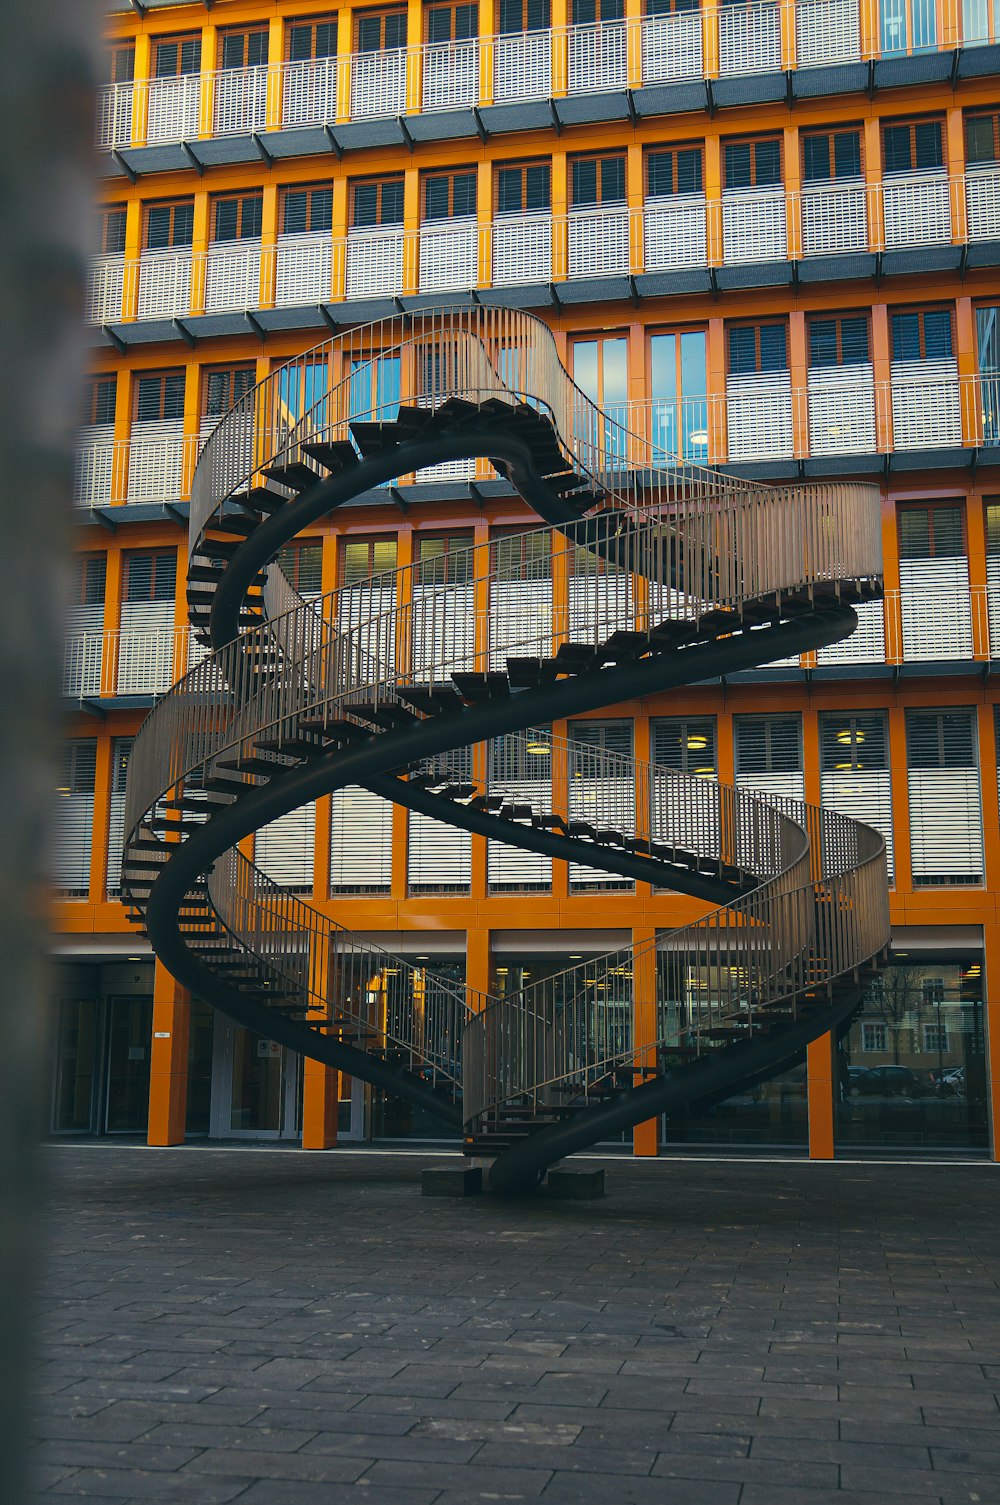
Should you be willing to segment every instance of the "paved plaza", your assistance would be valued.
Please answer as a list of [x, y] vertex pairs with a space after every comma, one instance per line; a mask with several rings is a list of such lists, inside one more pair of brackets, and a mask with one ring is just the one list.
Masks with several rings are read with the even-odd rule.
[[598, 1202], [422, 1199], [418, 1171], [445, 1157], [197, 1148], [166, 1150], [92, 1145], [46, 1150], [52, 1190], [35, 1478], [43, 1496], [206, 1505], [465, 1505], [471, 1501], [599, 1502], [603, 1505], [953, 1505], [1000, 1500], [1000, 1168], [989, 1166], [686, 1160], [607, 1163], [608, 1197]]

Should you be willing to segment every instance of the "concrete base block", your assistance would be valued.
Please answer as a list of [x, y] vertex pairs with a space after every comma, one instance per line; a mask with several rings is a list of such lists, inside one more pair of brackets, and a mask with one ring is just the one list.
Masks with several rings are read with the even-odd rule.
[[563, 1200], [589, 1200], [605, 1196], [605, 1169], [575, 1168], [556, 1168], [549, 1171], [547, 1181], [548, 1192], [551, 1197]]
[[450, 1197], [465, 1197], [477, 1195], [483, 1191], [483, 1175], [481, 1167], [468, 1167], [463, 1165], [454, 1167], [438, 1167], [426, 1168], [422, 1171], [421, 1188], [423, 1196]]

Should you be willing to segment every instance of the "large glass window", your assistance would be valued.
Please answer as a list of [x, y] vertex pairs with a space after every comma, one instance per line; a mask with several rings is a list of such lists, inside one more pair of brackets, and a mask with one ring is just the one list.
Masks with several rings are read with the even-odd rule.
[[372, 53], [405, 47], [407, 38], [407, 15], [405, 7], [391, 7], [393, 8], [368, 11], [355, 15], [355, 38], [356, 48], [359, 53]]
[[628, 424], [628, 341], [624, 335], [607, 335], [577, 340], [572, 348], [574, 382], [605, 416], [603, 424], [597, 415], [593, 415], [593, 426], [588, 427], [586, 418], [583, 414], [577, 419], [583, 431], [579, 437], [614, 454], [625, 453]]
[[952, 322], [951, 310], [946, 308], [892, 312], [891, 320], [892, 360], [897, 361], [909, 361], [947, 359], [953, 357]]
[[650, 439], [663, 461], [673, 457], [702, 461], [706, 460], [708, 439], [706, 334], [704, 329], [653, 334], [649, 343], [649, 378], [651, 398]]
[[987, 1140], [986, 1091], [982, 993], [982, 960], [978, 953], [917, 956], [900, 949], [873, 984], [839, 1052], [836, 1091], [836, 1134], [839, 1144], [925, 1149], [986, 1147]]
[[937, 0], [881, 0], [881, 46], [883, 56], [903, 55], [931, 51], [937, 46]]
[[943, 133], [941, 120], [921, 120], [912, 122], [887, 123], [883, 128], [883, 149], [884, 171], [888, 175], [940, 168], [944, 165]]
[[1000, 305], [977, 306], [976, 315], [977, 343], [984, 442], [996, 445], [1000, 440]]
[[733, 325], [728, 328], [729, 371], [732, 376], [787, 370], [787, 329], [784, 322], [754, 325]]

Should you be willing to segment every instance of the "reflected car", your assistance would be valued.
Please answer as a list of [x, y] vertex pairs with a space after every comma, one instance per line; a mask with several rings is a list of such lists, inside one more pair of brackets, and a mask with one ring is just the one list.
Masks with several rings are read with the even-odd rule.
[[867, 1095], [895, 1096], [916, 1098], [927, 1095], [929, 1089], [911, 1068], [899, 1065], [879, 1065], [867, 1069], [858, 1088], [859, 1093]]
[[864, 1080], [869, 1076], [869, 1069], [864, 1067], [850, 1066], [847, 1070], [847, 1079], [846, 1088], [848, 1095], [858, 1095], [864, 1091]]

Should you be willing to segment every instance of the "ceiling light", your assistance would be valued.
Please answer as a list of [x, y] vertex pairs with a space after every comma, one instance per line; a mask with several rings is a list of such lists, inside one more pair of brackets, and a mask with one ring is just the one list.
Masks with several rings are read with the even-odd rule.
[[529, 754], [536, 755], [548, 755], [551, 751], [549, 743], [539, 742], [529, 742], [526, 749]]
[[688, 749], [703, 749], [707, 747], [708, 743], [708, 738], [703, 734], [696, 734], [688, 737], [686, 745]]
[[688, 442], [693, 445], [699, 447], [703, 447], [707, 445], [708, 441], [708, 435], [706, 430], [698, 430], [691, 432], [688, 436]]

